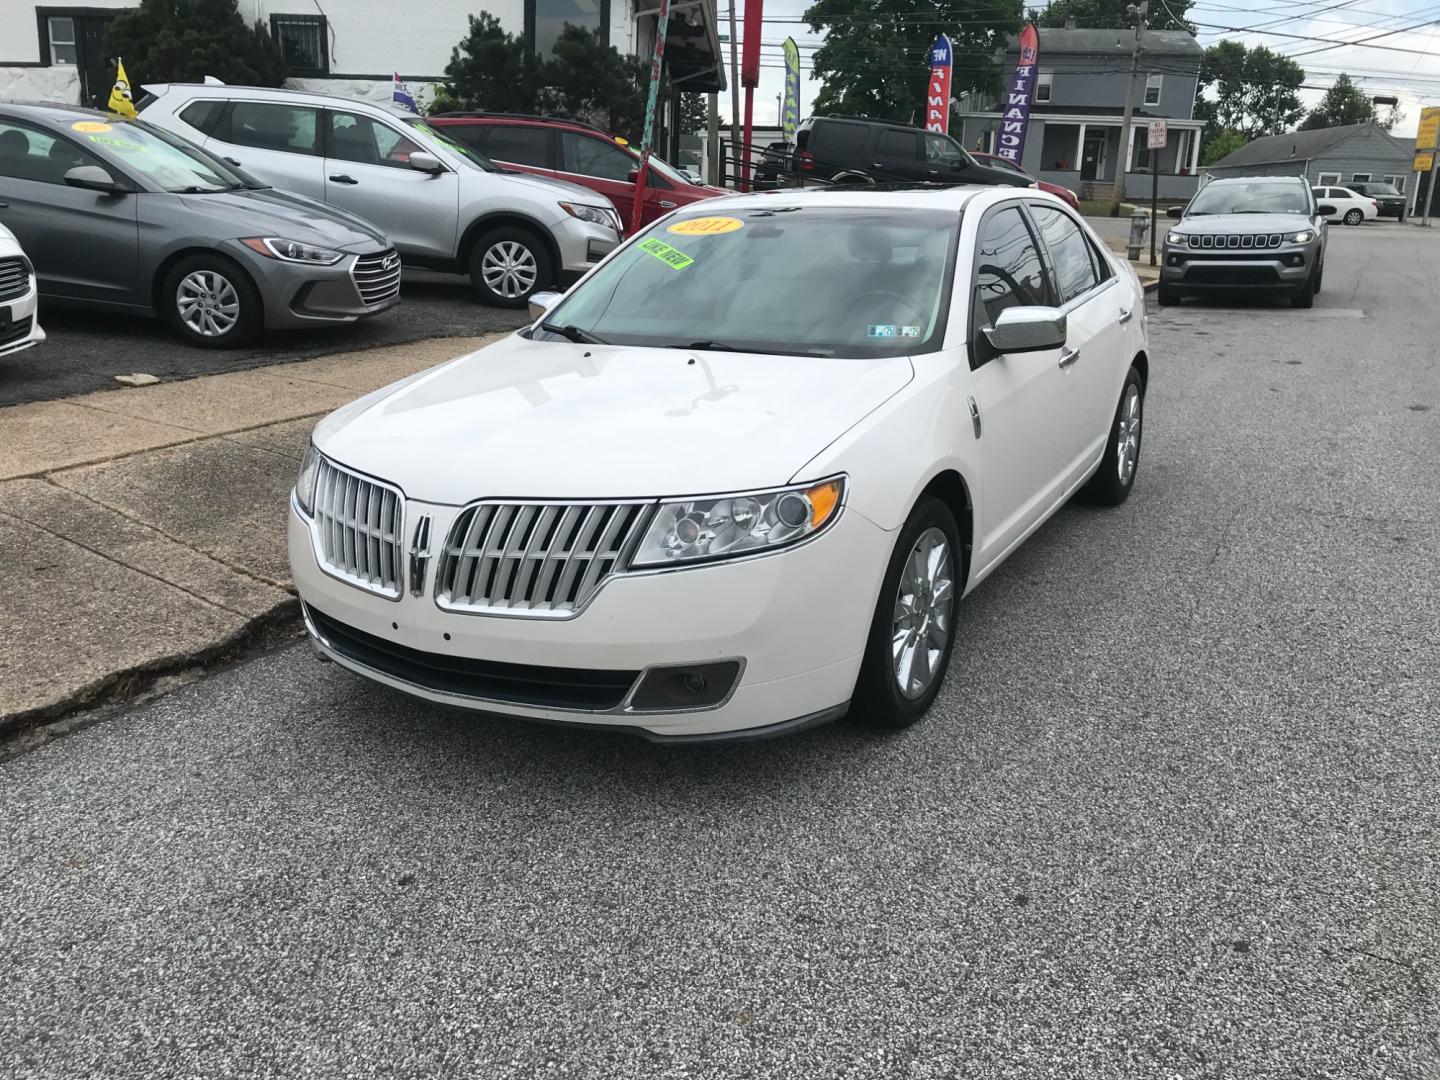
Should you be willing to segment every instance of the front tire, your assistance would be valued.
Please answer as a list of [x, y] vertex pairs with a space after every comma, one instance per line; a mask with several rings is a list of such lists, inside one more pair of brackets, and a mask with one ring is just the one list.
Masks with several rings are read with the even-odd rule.
[[1314, 298], [1318, 290], [1318, 280], [1320, 268], [1317, 264], [1316, 269], [1307, 279], [1301, 291], [1291, 299], [1291, 306], [1295, 308], [1306, 309], [1312, 308], [1314, 304]]
[[263, 327], [263, 308], [258, 292], [238, 266], [221, 256], [208, 254], [185, 257], [170, 269], [161, 285], [159, 297], [160, 313], [180, 339], [203, 348], [220, 349], [241, 347], [253, 341]]
[[1127, 374], [1099, 469], [1086, 484], [1083, 493], [1088, 500], [1101, 505], [1118, 506], [1129, 497], [1138, 469], [1143, 429], [1144, 385], [1138, 370], [1132, 366]]
[[507, 308], [524, 308], [532, 293], [545, 289], [555, 280], [553, 262], [545, 244], [538, 235], [524, 228], [502, 227], [482, 235], [475, 244], [469, 257], [469, 273], [473, 287], [481, 300], [490, 305]]
[[1358, 208], [1347, 211], [1343, 218], [1343, 222], [1348, 226], [1358, 226], [1362, 224], [1364, 220], [1364, 213]]
[[1160, 306], [1170, 306], [1177, 305], [1180, 301], [1180, 295], [1176, 292], [1168, 288], [1162, 283], [1157, 288], [1157, 301]]
[[928, 495], [919, 501], [901, 531], [885, 574], [851, 707], [851, 716], [867, 726], [892, 729], [907, 728], [926, 714], [943, 684], [953, 651], [955, 614], [964, 585], [963, 562], [956, 519], [946, 503]]

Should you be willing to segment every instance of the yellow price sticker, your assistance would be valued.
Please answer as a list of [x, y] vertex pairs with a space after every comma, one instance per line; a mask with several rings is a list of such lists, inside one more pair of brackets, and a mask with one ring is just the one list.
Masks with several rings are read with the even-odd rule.
[[72, 124], [72, 130], [87, 134], [108, 132], [112, 130], [112, 125], [103, 122], [95, 121], [79, 121]]
[[670, 225], [667, 232], [680, 235], [714, 235], [727, 233], [743, 228], [743, 222], [737, 218], [714, 216], [683, 220]]

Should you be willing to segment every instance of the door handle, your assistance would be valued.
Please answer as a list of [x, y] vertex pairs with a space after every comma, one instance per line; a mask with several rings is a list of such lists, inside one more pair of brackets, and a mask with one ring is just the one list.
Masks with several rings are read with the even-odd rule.
[[1080, 349], [1066, 349], [1062, 353], [1059, 359], [1059, 367], [1066, 368], [1074, 364], [1080, 357]]
[[968, 396], [968, 405], [972, 421], [975, 439], [980, 439], [982, 432], [982, 427], [979, 407], [976, 399], [972, 396]]
[[1128, 309], [1121, 309], [1118, 319], [1119, 324], [1123, 325], [1129, 322], [1132, 317], [1132, 311]]
[[332, 175], [328, 177], [329, 181], [336, 183], [347, 185], [357, 185], [359, 182], [347, 174], [340, 174], [338, 175]]
[[660, 200], [658, 204], [661, 209], [673, 209], [677, 204], [671, 201], [665, 200]]

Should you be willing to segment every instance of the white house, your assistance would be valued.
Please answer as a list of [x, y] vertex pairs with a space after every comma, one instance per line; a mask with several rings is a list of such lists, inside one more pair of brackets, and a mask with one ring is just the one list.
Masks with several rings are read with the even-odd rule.
[[[510, 32], [523, 35], [531, 47], [545, 54], [567, 23], [598, 30], [622, 53], [648, 58], [653, 47], [659, 0], [476, 0], [474, 7], [438, 0], [331, 0], [323, 11], [317, 0], [239, 0], [239, 12], [248, 20], [261, 22], [281, 44], [297, 88], [389, 100], [393, 73], [398, 73], [416, 90], [441, 78], [453, 46], [467, 33], [467, 14], [486, 9]], [[41, 100], [105, 104], [113, 77], [112, 59], [103, 54], [105, 26], [129, 0], [87, 0], [85, 6], [36, 5], [25, 0], [0, 0], [0, 99]], [[679, 0], [671, 6], [665, 61], [672, 80], [680, 89], [711, 93], [724, 88], [724, 69], [716, 27], [716, 0]], [[138, 87], [148, 80], [143, 68], [129, 61], [126, 72]]]

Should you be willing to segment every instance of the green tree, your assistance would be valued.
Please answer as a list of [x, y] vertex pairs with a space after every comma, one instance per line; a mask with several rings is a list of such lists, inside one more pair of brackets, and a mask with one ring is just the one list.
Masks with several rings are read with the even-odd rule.
[[104, 40], [105, 56], [123, 58], [129, 75], [138, 85], [154, 82], [200, 82], [207, 74], [233, 85], [281, 86], [287, 74], [281, 51], [260, 22], [249, 26], [239, 13], [236, 0], [141, 0], [140, 6], [121, 10], [107, 28]]
[[1214, 164], [1250, 141], [1243, 133], [1232, 129], [1224, 129], [1212, 135], [1207, 132], [1202, 143], [1202, 151], [1201, 164], [1206, 166]]
[[708, 104], [708, 96], [701, 93], [687, 92], [679, 95], [678, 128], [683, 134], [697, 134], [707, 130], [709, 113]]
[[544, 111], [557, 113], [590, 123], [638, 143], [642, 134], [650, 69], [648, 62], [623, 56], [614, 47], [604, 44], [598, 32], [567, 24], [553, 47], [552, 56], [542, 63], [540, 75]]
[[[1074, 19], [1080, 27], [1130, 27], [1134, 25], [1134, 17], [1126, 9], [1133, 0], [1055, 0], [1042, 10], [1031, 9], [1029, 17], [1038, 27], [1062, 28], [1068, 19]], [[1151, 0], [1145, 17], [1148, 27], [1158, 30], [1182, 29], [1193, 33], [1195, 28], [1185, 19], [1193, 0]], [[1042, 32], [1041, 51], [1043, 57], [1044, 45]]]
[[452, 50], [451, 58], [445, 69], [445, 81], [436, 89], [436, 98], [455, 108], [507, 112], [535, 112], [540, 81], [539, 65], [522, 40], [506, 32], [494, 16], [482, 11], [469, 17], [468, 34]]
[[809, 111], [857, 113], [904, 122], [920, 121], [924, 114], [931, 45], [939, 32], [948, 33], [954, 49], [951, 94], [998, 89], [1000, 74], [993, 57], [1006, 46], [1006, 34], [1018, 31], [1021, 24], [1022, 0], [817, 0], [803, 14], [812, 31], [825, 33], [825, 41], [813, 55], [813, 78], [824, 82]]
[[[1369, 95], [1354, 83], [1347, 74], [1341, 73], [1336, 80], [1301, 125], [1302, 131], [1378, 121], [1375, 106]], [[1390, 125], [1398, 118], [1393, 116], [1396, 110], [1391, 110]]]
[[1292, 129], [1306, 113], [1297, 92], [1305, 80], [1305, 71], [1294, 61], [1261, 45], [1250, 49], [1238, 42], [1222, 41], [1205, 50], [1200, 76], [1201, 95], [1196, 104], [1196, 116], [1207, 121], [1206, 134], [1211, 140], [1226, 130], [1241, 133], [1248, 140]]

